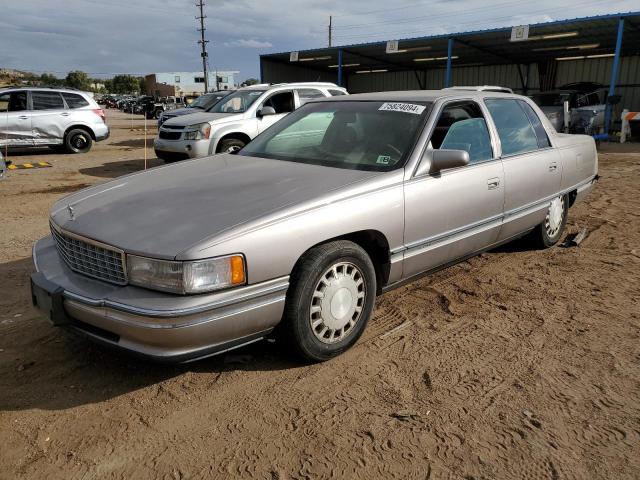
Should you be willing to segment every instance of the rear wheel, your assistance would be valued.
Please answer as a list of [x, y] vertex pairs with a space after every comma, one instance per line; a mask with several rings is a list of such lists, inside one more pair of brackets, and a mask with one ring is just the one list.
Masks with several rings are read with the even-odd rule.
[[92, 138], [89, 132], [83, 129], [72, 129], [66, 134], [65, 139], [65, 147], [68, 153], [86, 153], [91, 149], [92, 145]]
[[229, 139], [225, 139], [220, 142], [220, 146], [218, 148], [218, 153], [234, 153], [238, 151], [243, 148], [247, 144], [243, 141], [235, 138], [231, 138]]
[[541, 248], [547, 248], [556, 244], [562, 236], [568, 215], [569, 198], [566, 194], [553, 199], [551, 202], [544, 220], [533, 232], [534, 239]]
[[301, 259], [291, 277], [291, 285], [287, 300], [282, 328], [295, 352], [304, 359], [314, 361], [324, 361], [339, 355], [356, 343], [364, 330], [373, 310], [376, 292], [376, 282], [375, 269], [367, 253], [360, 246], [348, 241], [336, 241], [313, 248]]

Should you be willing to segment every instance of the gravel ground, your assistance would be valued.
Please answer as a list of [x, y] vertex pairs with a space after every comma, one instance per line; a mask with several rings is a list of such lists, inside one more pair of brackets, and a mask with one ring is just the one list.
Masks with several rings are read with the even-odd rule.
[[[379, 297], [373, 319], [359, 343], [343, 356], [321, 365], [296, 364], [277, 343], [262, 342], [229, 354], [182, 366], [161, 366], [138, 361], [52, 327], [30, 307], [28, 276], [32, 270], [30, 251], [33, 242], [48, 233], [48, 209], [61, 195], [144, 167], [143, 121], [108, 110], [113, 136], [84, 155], [59, 155], [45, 151], [10, 155], [15, 163], [48, 161], [53, 168], [13, 171], [1, 185], [0, 274], [4, 290], [0, 300], [0, 478], [61, 479], [301, 478], [542, 479], [638, 479], [640, 475], [640, 155], [634, 146], [600, 155], [601, 181], [586, 201], [569, 211], [568, 233], [587, 227], [588, 235], [579, 247], [535, 250], [522, 241], [480, 256]], [[148, 166], [160, 164], [150, 148]], [[150, 138], [156, 127], [149, 122]]]

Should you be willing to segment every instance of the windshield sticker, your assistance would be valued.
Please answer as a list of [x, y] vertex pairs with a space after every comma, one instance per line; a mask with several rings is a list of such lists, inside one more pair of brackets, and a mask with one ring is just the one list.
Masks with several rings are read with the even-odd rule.
[[388, 165], [391, 159], [391, 157], [386, 155], [379, 155], [377, 158], [376, 163], [379, 164]]
[[420, 115], [425, 110], [426, 106], [414, 104], [406, 103], [391, 103], [385, 102], [379, 107], [378, 111], [389, 111], [409, 113]]

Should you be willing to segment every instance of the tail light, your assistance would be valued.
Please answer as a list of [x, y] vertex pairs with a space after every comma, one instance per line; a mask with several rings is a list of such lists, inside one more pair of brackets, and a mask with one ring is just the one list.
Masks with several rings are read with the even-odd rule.
[[104, 110], [100, 108], [96, 109], [91, 110], [102, 119], [102, 121], [106, 123]]

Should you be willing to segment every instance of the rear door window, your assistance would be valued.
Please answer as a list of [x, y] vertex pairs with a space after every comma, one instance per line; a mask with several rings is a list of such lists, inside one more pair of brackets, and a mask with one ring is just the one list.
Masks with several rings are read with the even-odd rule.
[[74, 109], [89, 106], [89, 102], [85, 98], [80, 95], [66, 92], [62, 92], [62, 95], [67, 104], [70, 109]]
[[300, 106], [308, 102], [318, 98], [324, 98], [324, 94], [320, 90], [309, 88], [299, 89], [297, 90], [300, 102]]
[[33, 110], [45, 110], [64, 109], [64, 103], [61, 95], [57, 92], [49, 92], [33, 91], [32, 96]]
[[520, 105], [518, 100], [514, 99], [488, 99], [484, 101], [490, 112], [498, 132], [502, 147], [502, 155], [506, 156], [529, 152], [538, 149], [538, 138], [532, 125], [525, 111]]
[[536, 134], [537, 139], [539, 148], [546, 148], [550, 147], [550, 142], [547, 133], [542, 124], [540, 119], [536, 113], [530, 105], [526, 101], [519, 100], [520, 105], [525, 111], [533, 127]]
[[0, 95], [0, 112], [11, 112], [22, 111], [27, 110], [27, 93], [23, 91], [18, 92], [13, 92], [7, 93]]
[[329, 93], [333, 96], [338, 96], [347, 95], [344, 91], [332, 89], [328, 89]]

